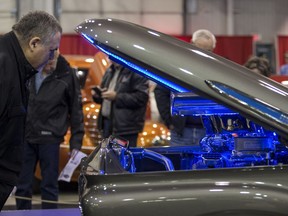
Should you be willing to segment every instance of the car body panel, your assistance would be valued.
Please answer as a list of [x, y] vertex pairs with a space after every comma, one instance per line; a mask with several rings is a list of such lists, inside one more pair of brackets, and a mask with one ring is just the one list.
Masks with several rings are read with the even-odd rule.
[[[261, 166], [232, 168], [193, 170], [173, 170], [167, 171], [171, 168], [168, 164], [165, 171], [157, 170], [157, 166], [147, 160], [139, 166], [145, 171], [146, 167], [152, 167], [153, 171], [141, 172], [128, 171], [131, 164], [129, 155], [125, 161], [116, 159], [126, 152], [126, 147], [110, 138], [102, 141], [102, 144], [83, 162], [82, 171], [79, 181], [80, 209], [84, 215], [135, 215], [156, 215], [160, 216], [177, 214], [181, 209], [181, 215], [264, 215], [283, 215], [287, 214], [287, 208], [288, 186], [287, 180], [288, 174], [288, 165], [268, 166]], [[138, 148], [130, 148], [130, 154], [133, 153], [133, 161], [145, 157], [157, 161], [157, 155], [153, 158], [149, 152], [160, 152], [159, 150], [164, 148], [161, 153], [166, 152], [166, 159], [169, 160], [169, 154], [187, 154], [181, 158], [182, 163], [185, 157], [192, 157], [196, 150], [195, 146], [187, 146], [183, 147], [152, 147], [148, 149]], [[166, 160], [159, 157], [158, 160]], [[144, 152], [148, 150], [148, 154]]]
[[[201, 96], [211, 99], [240, 113], [244, 116], [275, 130], [285, 136], [288, 134], [288, 111], [287, 88], [272, 80], [252, 72], [246, 68], [210, 52], [205, 51], [185, 42], [159, 32], [134, 24], [119, 20], [111, 19], [90, 19], [82, 23], [76, 27], [76, 31], [89, 41], [93, 45], [102, 51], [106, 52], [112, 59], [130, 68], [147, 76], [158, 83], [168, 86], [172, 89], [179, 92], [194, 92]], [[243, 101], [238, 98], [234, 99], [223, 93], [223, 91], [212, 84], [221, 84], [237, 90], [238, 92], [251, 100]], [[266, 109], [271, 109], [276, 112], [277, 118], [269, 113]], [[261, 103], [262, 109], [258, 108]]]
[[156, 82], [173, 90], [171, 112], [177, 115], [201, 115], [207, 133], [198, 146], [190, 146], [138, 148], [130, 148], [125, 141], [114, 137], [106, 139], [86, 158], [82, 160], [79, 182], [79, 194], [80, 208], [83, 215], [154, 215], [161, 216], [178, 214], [182, 216], [197, 215], [287, 215], [288, 185], [288, 150], [282, 142], [287, 139], [288, 89], [282, 85], [270, 79], [252, 72], [242, 66], [221, 57], [159, 32], [128, 22], [112, 19], [89, 19], [78, 25], [75, 30], [94, 46], [108, 55], [111, 59]]
[[90, 189], [81, 200], [82, 204], [82, 211], [87, 215], [92, 215], [96, 213], [99, 215], [136, 215], [156, 215], [160, 216], [171, 215], [234, 215], [287, 215], [287, 199], [288, 187], [286, 179], [287, 177], [287, 167], [285, 167], [241, 169], [214, 170], [188, 171], [183, 171], [137, 174], [126, 174], [116, 175], [112, 178], [105, 175], [93, 176], [89, 176], [87, 181], [94, 183], [92, 187], [86, 186]]

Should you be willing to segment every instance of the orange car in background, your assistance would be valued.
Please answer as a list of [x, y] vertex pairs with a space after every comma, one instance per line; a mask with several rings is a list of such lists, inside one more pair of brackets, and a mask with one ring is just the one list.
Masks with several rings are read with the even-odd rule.
[[[66, 55], [64, 56], [69, 62], [72, 67], [76, 69], [76, 72], [80, 82], [82, 96], [84, 120], [85, 134], [83, 140], [81, 151], [89, 155], [101, 141], [102, 139], [101, 135], [97, 128], [97, 119], [100, 108], [100, 105], [95, 103], [92, 98], [91, 91], [91, 87], [99, 85], [106, 70], [111, 64], [107, 56], [101, 52], [97, 52], [94, 56]], [[170, 135], [168, 130], [165, 125], [156, 120], [151, 120], [151, 101], [154, 98], [150, 98], [147, 108], [145, 125], [142, 133], [140, 133], [138, 137], [137, 146], [142, 147], [149, 147], [153, 145], [167, 145]], [[68, 131], [63, 142], [60, 146], [60, 152], [59, 173], [62, 171], [69, 159], [70, 152], [69, 145], [70, 131]], [[77, 182], [80, 170], [76, 169], [70, 181]], [[35, 177], [41, 180], [41, 176], [39, 166], [37, 166]]]

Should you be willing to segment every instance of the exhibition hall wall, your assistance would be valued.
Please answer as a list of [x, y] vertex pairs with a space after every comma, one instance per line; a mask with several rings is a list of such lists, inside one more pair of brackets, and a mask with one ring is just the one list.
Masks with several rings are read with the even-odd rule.
[[[287, 47], [280, 45], [282, 49], [279, 49], [279, 43], [282, 43], [282, 38], [279, 42], [278, 37], [285, 38], [288, 34], [288, 17], [287, 12], [288, 4], [288, 0], [181, 0], [85, 0], [81, 1], [77, 0], [0, 0], [0, 6], [1, 10], [0, 17], [0, 33], [4, 33], [10, 30], [13, 23], [21, 16], [29, 11], [38, 9], [45, 10], [54, 14], [60, 21], [64, 31], [64, 35], [73, 35], [75, 26], [84, 20], [90, 18], [114, 18], [121, 19], [138, 24], [172, 35], [188, 37], [197, 29], [204, 28], [211, 30], [218, 38], [223, 37], [253, 37], [252, 47], [253, 46], [252, 54], [261, 53], [264, 47], [265, 54], [269, 59], [276, 70], [283, 61], [283, 51]], [[231, 47], [232, 52], [238, 52]], [[216, 45], [222, 46], [220, 42]]]

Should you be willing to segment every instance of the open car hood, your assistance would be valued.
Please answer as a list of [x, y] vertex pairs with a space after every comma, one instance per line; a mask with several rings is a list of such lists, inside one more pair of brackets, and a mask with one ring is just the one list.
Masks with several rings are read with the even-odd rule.
[[167, 35], [148, 28], [124, 21], [112, 19], [89, 19], [77, 26], [75, 30], [95, 47], [108, 55], [110, 59], [123, 65], [138, 73], [143, 75], [156, 82], [169, 88], [176, 93], [176, 97], [174, 111], [175, 114], [190, 114], [186, 111], [177, 110], [177, 101], [181, 98], [189, 104], [189, 100], [195, 98], [194, 93], [204, 98], [206, 105], [208, 98], [208, 103], [213, 105], [216, 103], [220, 105], [219, 111], [230, 112], [237, 112], [270, 130], [277, 132], [280, 135], [287, 138], [288, 134], [288, 89], [282, 85], [270, 79], [252, 72], [244, 67], [219, 56], [213, 53], [202, 50], [190, 44]]

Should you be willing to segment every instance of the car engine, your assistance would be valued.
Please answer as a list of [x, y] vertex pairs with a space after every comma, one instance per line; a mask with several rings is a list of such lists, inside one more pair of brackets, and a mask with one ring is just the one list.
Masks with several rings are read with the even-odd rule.
[[288, 164], [288, 149], [279, 136], [274, 132], [268, 130], [235, 112], [214, 102], [207, 100], [193, 96], [192, 101], [190, 95], [182, 95], [173, 97], [172, 104], [172, 114], [181, 115], [192, 115], [200, 117], [206, 130], [206, 136], [201, 139], [199, 145], [195, 146], [162, 146], [156, 145], [147, 148], [139, 147], [129, 147], [129, 142], [119, 137], [112, 136], [108, 139], [103, 141], [99, 146], [99, 160], [103, 161], [104, 167], [100, 169], [102, 173], [114, 173], [115, 171], [135, 173], [136, 172], [159, 171], [190, 170], [241, 167], [261, 166], [268, 165]]

